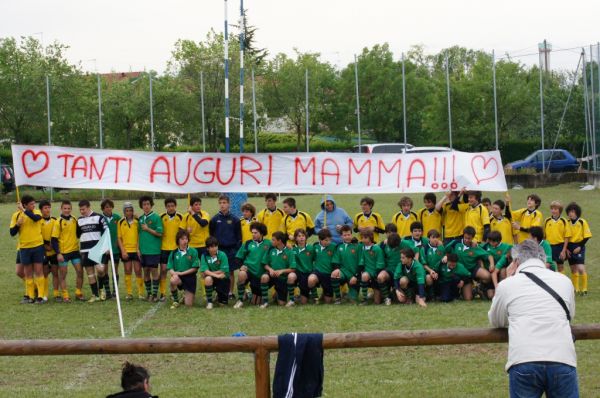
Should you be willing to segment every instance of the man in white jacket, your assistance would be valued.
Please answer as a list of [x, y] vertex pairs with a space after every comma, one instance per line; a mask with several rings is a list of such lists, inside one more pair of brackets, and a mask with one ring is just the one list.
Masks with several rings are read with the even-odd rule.
[[[513, 261], [507, 270], [507, 278], [498, 285], [488, 316], [492, 326], [504, 328], [508, 327], [509, 339], [508, 361], [505, 369], [509, 372], [510, 397], [539, 397], [545, 392], [547, 397], [579, 397], [576, 366], [576, 354], [569, 321], [575, 316], [575, 303], [573, 285], [566, 276], [545, 268], [545, 253], [535, 241], [527, 240], [512, 248]], [[566, 308], [550, 293], [533, 280], [538, 278], [563, 299]]]

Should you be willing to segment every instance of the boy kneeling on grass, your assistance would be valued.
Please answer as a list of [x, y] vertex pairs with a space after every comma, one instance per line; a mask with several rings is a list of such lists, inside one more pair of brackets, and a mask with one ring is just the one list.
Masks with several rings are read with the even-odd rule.
[[287, 236], [281, 231], [277, 231], [272, 234], [272, 246], [267, 254], [263, 259], [264, 268], [268, 276], [268, 283], [261, 282], [262, 303], [260, 308], [264, 308], [268, 307], [268, 289], [273, 285], [277, 294], [277, 300], [279, 305], [285, 305], [289, 307], [295, 306], [294, 295], [294, 291], [296, 284], [297, 277], [294, 271], [296, 268], [295, 254], [292, 249], [287, 248], [286, 244], [287, 240]]
[[399, 302], [403, 304], [411, 304], [413, 296], [416, 303], [422, 307], [427, 307], [425, 300], [425, 270], [422, 264], [415, 260], [415, 252], [411, 249], [403, 249], [401, 252], [401, 262], [398, 266], [394, 275], [394, 280], [396, 291], [396, 295]]
[[191, 307], [194, 301], [197, 284], [196, 274], [200, 265], [197, 250], [188, 246], [189, 240], [189, 232], [186, 230], [179, 230], [176, 236], [178, 248], [172, 252], [169, 256], [167, 264], [167, 270], [170, 276], [170, 285], [173, 302], [171, 309], [177, 308], [180, 304], [179, 291], [184, 290], [184, 302], [187, 307]]
[[218, 303], [222, 306], [226, 306], [228, 302], [228, 296], [230, 283], [229, 274], [229, 264], [227, 255], [222, 251], [219, 250], [218, 241], [215, 237], [210, 237], [206, 239], [207, 253], [203, 254], [200, 261], [200, 271], [204, 280], [207, 304], [206, 309], [213, 309], [213, 291], [216, 290]]

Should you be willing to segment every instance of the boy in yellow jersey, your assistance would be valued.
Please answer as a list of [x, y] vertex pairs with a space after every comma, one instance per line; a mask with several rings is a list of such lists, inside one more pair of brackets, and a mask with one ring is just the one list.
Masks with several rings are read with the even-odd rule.
[[45, 253], [43, 267], [45, 290], [49, 294], [49, 276], [52, 272], [53, 284], [53, 297], [56, 302], [62, 302], [59, 285], [58, 265], [56, 252], [51, 245], [52, 232], [57, 219], [51, 216], [51, 203], [47, 200], [41, 200], [39, 203], [39, 208], [42, 215], [42, 237], [43, 237]]
[[544, 223], [544, 236], [551, 247], [552, 259], [557, 265], [558, 272], [564, 273], [564, 263], [567, 257], [568, 244], [572, 235], [571, 228], [571, 224], [568, 220], [561, 216], [563, 209], [561, 202], [557, 201], [553, 201], [550, 205], [551, 216], [546, 219]]
[[468, 203], [461, 202], [461, 197], [464, 192], [452, 191], [445, 194], [441, 201], [436, 204], [436, 210], [442, 210], [443, 238], [443, 245], [445, 246], [451, 242], [456, 240], [460, 241], [463, 237], [464, 223], [464, 213], [469, 207]]
[[270, 239], [273, 233], [280, 230], [281, 224], [285, 214], [283, 210], [277, 208], [277, 196], [273, 193], [267, 193], [265, 196], [265, 200], [266, 208], [260, 211], [256, 216], [256, 220], [262, 224], [266, 225], [267, 229], [267, 236], [264, 238]]
[[373, 199], [369, 197], [365, 197], [360, 200], [361, 212], [356, 214], [353, 221], [354, 227], [354, 232], [361, 234], [365, 232], [373, 232], [374, 239], [375, 243], [379, 242], [379, 234], [385, 232], [385, 226], [383, 222], [383, 219], [380, 214], [372, 211], [375, 203]]
[[585, 246], [587, 242], [592, 235], [589, 225], [585, 219], [581, 218], [582, 210], [578, 203], [572, 202], [566, 208], [566, 212], [570, 220], [572, 233], [568, 248], [567, 254], [572, 273], [571, 276], [576, 293], [582, 295], [587, 295], [588, 287], [588, 276], [585, 267]]
[[166, 301], [167, 276], [167, 265], [169, 256], [173, 250], [177, 249], [176, 237], [184, 217], [176, 210], [177, 204], [176, 198], [168, 197], [164, 201], [166, 212], [160, 215], [163, 225], [163, 232], [161, 244], [160, 274], [159, 277], [159, 287], [160, 301]]
[[[529, 238], [529, 228], [536, 226], [542, 226], [543, 220], [542, 212], [538, 209], [541, 204], [541, 199], [537, 194], [532, 194], [527, 197], [527, 207], [520, 209], [511, 211], [513, 222], [513, 228], [518, 231], [517, 234], [515, 243], [520, 243]], [[510, 202], [510, 197], [507, 197], [507, 202]]]
[[130, 302], [133, 298], [132, 277], [132, 270], [135, 272], [137, 289], [139, 299], [144, 299], [144, 283], [139, 256], [139, 225], [138, 220], [134, 215], [134, 208], [132, 202], [125, 202], [123, 206], [123, 218], [120, 219], [117, 228], [117, 240], [124, 265], [125, 272], [126, 300]]
[[418, 219], [423, 225], [423, 234], [428, 234], [431, 230], [442, 231], [442, 210], [437, 208], [436, 209], [437, 198], [434, 193], [426, 193], [423, 198], [424, 204], [424, 208], [420, 209], [417, 213]]
[[[33, 298], [28, 296], [28, 286], [27, 281], [29, 280], [33, 281], [32, 269], [25, 269], [20, 259], [19, 242], [17, 238], [16, 251], [16, 255], [15, 272], [18, 277], [23, 281], [24, 289], [24, 294], [20, 304], [28, 304], [33, 302]], [[18, 210], [12, 214], [9, 229], [11, 236], [15, 236], [18, 232], [18, 229], [16, 228], [17, 222], [19, 218], [25, 216], [22, 212]]]
[[240, 219], [241, 228], [242, 244], [247, 241], [252, 240], [252, 234], [250, 229], [250, 225], [257, 220], [256, 216], [255, 218], [256, 210], [255, 206], [250, 203], [245, 203], [241, 206], [241, 210], [243, 215]]
[[498, 231], [501, 235], [501, 242], [512, 246], [514, 244], [514, 240], [512, 224], [512, 219], [509, 205], [505, 204], [505, 202], [501, 200], [497, 200], [491, 205], [490, 227], [490, 231]]
[[288, 197], [283, 202], [283, 210], [286, 215], [282, 220], [280, 229], [288, 238], [287, 246], [291, 248], [294, 243], [294, 234], [297, 229], [302, 229], [306, 231], [309, 237], [314, 234], [315, 225], [310, 215], [302, 211], [297, 210], [296, 206], [296, 202], [294, 198]]
[[465, 193], [467, 195], [469, 207], [465, 211], [465, 227], [470, 226], [474, 228], [476, 232], [474, 239], [477, 244], [482, 243], [490, 228], [490, 217], [487, 208], [480, 203], [481, 197], [481, 191], [470, 191]]
[[189, 240], [189, 246], [195, 248], [200, 256], [206, 253], [206, 246], [205, 242], [209, 235], [209, 227], [210, 215], [206, 211], [202, 210], [202, 199], [193, 195], [190, 199], [190, 205], [188, 209], [188, 213], [184, 215], [183, 219], [180, 225], [180, 229], [186, 229], [190, 235]]
[[83, 281], [83, 270], [79, 248], [79, 243], [77, 237], [77, 222], [76, 218], [72, 216], [72, 203], [68, 200], [63, 200], [61, 204], [61, 213], [55, 224], [52, 233], [51, 243], [54, 250], [57, 254], [59, 281], [60, 288], [62, 293], [62, 301], [66, 303], [70, 302], [70, 297], [68, 292], [66, 279], [68, 272], [68, 263], [71, 262], [76, 272], [76, 299], [80, 301], [85, 301], [82, 291]]
[[19, 249], [21, 263], [25, 270], [27, 289], [27, 294], [31, 299], [35, 298], [35, 290], [37, 287], [38, 293], [38, 297], [35, 302], [40, 304], [47, 303], [47, 294], [44, 289], [45, 288], [43, 271], [44, 249], [44, 243], [41, 230], [42, 222], [42, 217], [40, 211], [34, 208], [36, 204], [33, 197], [25, 194], [17, 205], [18, 210], [22, 213], [20, 217], [16, 218], [15, 225], [11, 225], [10, 231], [12, 236], [19, 234]]
[[392, 218], [392, 223], [396, 224], [397, 228], [397, 232], [402, 239], [411, 235], [410, 229], [410, 225], [414, 222], [418, 221], [418, 217], [416, 213], [411, 210], [413, 206], [413, 202], [411, 198], [405, 196], [400, 199], [398, 205], [401, 209], [401, 211], [396, 213]]

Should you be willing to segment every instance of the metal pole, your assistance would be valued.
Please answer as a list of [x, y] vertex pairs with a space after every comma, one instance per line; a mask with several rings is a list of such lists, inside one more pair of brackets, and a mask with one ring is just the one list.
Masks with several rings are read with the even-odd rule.
[[406, 108], [406, 93], [405, 70], [405, 62], [404, 53], [402, 53], [402, 87], [403, 109], [403, 119], [404, 141], [404, 151], [406, 151], [407, 147], [407, 131]]
[[152, 75], [153, 74], [149, 73], [149, 93], [150, 113], [150, 117], [151, 139], [151, 150], [154, 151], [155, 149], [154, 122], [153, 111], [153, 82]]
[[452, 127], [451, 106], [450, 87], [449, 68], [449, 64], [448, 53], [446, 50], [445, 58], [447, 91], [448, 116], [448, 122], [449, 142], [449, 146], [452, 150], [453, 149], [452, 138]]
[[204, 72], [200, 71], [200, 81], [201, 107], [202, 129], [202, 140], [203, 152], [206, 152], [206, 143], [205, 124], [205, 120], [204, 99], [204, 92], [203, 77], [203, 73]]
[[[598, 42], [596, 46], [597, 52], [597, 70], [598, 86], [599, 98], [600, 96], [600, 42]], [[596, 147], [594, 147], [594, 156], [597, 152]], [[598, 108], [600, 114], [600, 98]], [[594, 171], [597, 171], [597, 168], [595, 168]], [[596, 162], [596, 167], [598, 166]]]
[[[542, 65], [543, 61], [540, 53], [539, 64], [539, 85], [540, 107], [540, 118], [541, 140], [541, 147], [542, 151], [545, 149], [544, 128], [544, 113], [543, 90], [543, 72]], [[545, 170], [545, 154], [542, 152], [542, 170]], [[544, 41], [544, 52], [546, 49], [546, 41]]]
[[494, 109], [495, 131], [495, 147], [497, 151], [499, 148], [499, 135], [498, 124], [497, 101], [497, 97], [496, 74], [496, 69], [495, 52], [493, 49], [492, 54], [492, 61], [493, 83], [493, 95]]
[[[48, 146], [52, 145], [51, 132], [51, 112], [50, 107], [51, 109], [50, 100], [50, 86], [49, 77], [50, 76], [46, 75], [46, 88], [47, 110], [47, 119], [48, 141]], [[54, 188], [50, 187], [50, 200], [53, 201], [53, 189]]]
[[[582, 55], [584, 60], [583, 67], [584, 98], [584, 111], [586, 123], [586, 140], [589, 144], [588, 151], [587, 155], [592, 157], [592, 169], [594, 166], [595, 161], [594, 156], [594, 138], [592, 132], [592, 122], [590, 117], [591, 115], [590, 109], [588, 88], [587, 73], [587, 64], [585, 50], [586, 49], [582, 48]], [[591, 163], [588, 160], [588, 170]], [[589, 140], [588, 137], [588, 132], [589, 134]]]
[[[103, 150], [103, 129], [102, 106], [102, 100], [101, 81], [99, 73], [97, 73], [97, 80], [98, 102], [98, 111], [99, 133], [99, 148]], [[101, 189], [101, 196], [103, 200], [105, 196], [105, 191]]]
[[308, 69], [306, 69], [305, 72], [305, 96], [306, 104], [305, 102], [306, 123], [306, 151], [308, 152], [310, 151], [309, 144], [309, 103], [308, 76]]
[[229, 104], [229, 71], [228, 48], [229, 41], [228, 36], [228, 19], [227, 0], [224, 0], [224, 57], [225, 79], [224, 85], [225, 95], [225, 149], [228, 154], [230, 148], [229, 135], [229, 111], [230, 113]]
[[253, 68], [251, 73], [252, 79], [252, 91], [253, 113], [253, 119], [254, 141], [255, 153], [258, 153], [258, 149], [257, 128], [257, 122], [256, 105], [255, 84], [254, 70]]
[[239, 36], [240, 46], [240, 118], [239, 124], [240, 130], [239, 145], [241, 154], [243, 152], [244, 138], [244, 36], [245, 26], [244, 19], [243, 0], [240, 0], [240, 32]]
[[592, 158], [593, 169], [595, 172], [597, 164], [596, 156], [596, 146], [595, 113], [594, 76], [593, 59], [593, 54], [592, 45], [590, 45], [590, 74], [591, 96], [591, 120], [592, 148], [592, 152], [593, 160]]
[[355, 62], [354, 64], [355, 68], [355, 79], [356, 101], [356, 107], [357, 123], [358, 143], [359, 153], [362, 153], [361, 139], [361, 132], [360, 109], [359, 89], [358, 74], [358, 68], [357, 57], [355, 54], [354, 58]]

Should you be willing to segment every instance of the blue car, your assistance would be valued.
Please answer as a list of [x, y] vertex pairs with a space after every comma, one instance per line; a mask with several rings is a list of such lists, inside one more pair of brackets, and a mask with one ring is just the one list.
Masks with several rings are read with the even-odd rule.
[[547, 149], [536, 151], [524, 159], [507, 164], [506, 169], [518, 170], [526, 168], [535, 169], [538, 173], [547, 170], [552, 173], [577, 171], [579, 167], [579, 162], [571, 153], [563, 149]]

